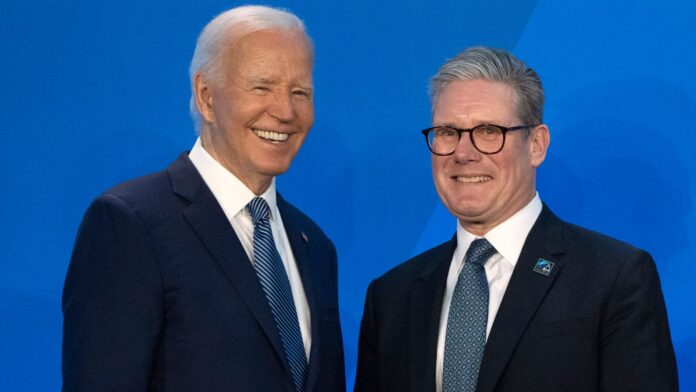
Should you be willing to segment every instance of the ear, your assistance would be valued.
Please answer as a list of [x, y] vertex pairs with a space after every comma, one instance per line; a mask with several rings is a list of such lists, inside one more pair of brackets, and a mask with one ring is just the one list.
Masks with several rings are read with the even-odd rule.
[[544, 124], [541, 124], [531, 130], [529, 137], [529, 144], [531, 156], [531, 163], [534, 168], [538, 168], [542, 164], [545, 159], [550, 142], [550, 134], [548, 126]]
[[208, 123], [213, 122], [214, 114], [212, 92], [212, 87], [210, 81], [199, 72], [194, 76], [193, 91], [196, 104], [199, 112], [203, 121]]

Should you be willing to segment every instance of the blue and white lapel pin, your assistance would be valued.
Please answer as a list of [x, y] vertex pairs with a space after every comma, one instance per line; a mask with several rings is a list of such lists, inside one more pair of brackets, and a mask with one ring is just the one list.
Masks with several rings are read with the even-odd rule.
[[555, 265], [555, 263], [551, 261], [541, 258], [539, 258], [536, 263], [533, 269], [534, 272], [541, 274], [545, 276], [549, 276], [551, 273]]

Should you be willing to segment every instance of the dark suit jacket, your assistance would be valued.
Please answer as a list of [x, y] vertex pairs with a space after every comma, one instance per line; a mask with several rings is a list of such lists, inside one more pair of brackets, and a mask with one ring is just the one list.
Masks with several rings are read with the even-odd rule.
[[[561, 221], [546, 206], [529, 234], [513, 273], [486, 344], [477, 387], [478, 392], [507, 391], [678, 391], [676, 367], [663, 297], [654, 263], [649, 254], [626, 244]], [[435, 390], [436, 349], [441, 308], [448, 270], [456, 245], [455, 238], [404, 263], [372, 282], [368, 290], [361, 329], [356, 391], [404, 391], [423, 392]], [[552, 261], [556, 264], [548, 277], [533, 271], [539, 257]]]
[[[63, 351], [63, 390], [71, 391], [294, 391], [289, 368], [268, 302], [250, 261], [218, 203], [186, 155], [182, 156], [164, 171], [120, 185], [98, 197], [88, 209], [78, 234], [63, 293], [64, 330]], [[278, 205], [303, 283], [310, 309], [312, 341], [306, 391], [345, 391], [342, 339], [338, 316], [336, 252], [334, 246], [316, 224], [279, 196]]]

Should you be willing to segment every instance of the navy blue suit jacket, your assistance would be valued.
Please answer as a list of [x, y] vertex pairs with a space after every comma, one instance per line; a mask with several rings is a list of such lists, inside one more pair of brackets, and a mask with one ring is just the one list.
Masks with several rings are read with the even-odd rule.
[[[164, 171], [122, 184], [100, 195], [88, 209], [79, 231], [64, 288], [63, 390], [72, 391], [294, 391], [289, 368], [268, 302], [250, 261], [218, 203], [186, 155], [182, 156]], [[338, 313], [336, 252], [332, 243], [315, 223], [279, 196], [278, 205], [303, 283], [310, 309], [312, 341], [306, 391], [345, 391], [342, 339]]]
[[[486, 344], [477, 386], [477, 392], [530, 391], [678, 391], [677, 371], [664, 302], [655, 265], [649, 254], [626, 244], [561, 221], [545, 206], [528, 236], [512, 275]], [[449, 266], [456, 246], [455, 238], [404, 263], [372, 282], [368, 289], [360, 336], [356, 391], [401, 391], [424, 392], [435, 390], [436, 350], [441, 309]], [[539, 257], [556, 264], [548, 276], [533, 271]]]

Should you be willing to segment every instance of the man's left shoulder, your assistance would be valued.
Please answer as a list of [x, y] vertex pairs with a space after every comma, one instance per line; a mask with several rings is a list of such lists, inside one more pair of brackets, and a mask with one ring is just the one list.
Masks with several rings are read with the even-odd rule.
[[563, 222], [563, 229], [565, 236], [563, 254], [558, 256], [560, 261], [564, 268], [566, 276], [580, 276], [591, 281], [599, 280], [608, 287], [612, 286], [614, 281], [621, 276], [639, 276], [643, 279], [653, 279], [657, 274], [657, 266], [652, 256], [645, 250], [611, 236], [583, 227], [571, 223]]
[[527, 239], [528, 244], [540, 244], [553, 254], [562, 254], [586, 266], [595, 263], [602, 264], [605, 268], [609, 264], [618, 265], [622, 260], [637, 259], [653, 260], [648, 252], [624, 241], [617, 239], [612, 236], [568, 222], [557, 216], [545, 205], [543, 209]]
[[620, 260], [650, 257], [648, 252], [624, 241], [620, 240], [608, 235], [570, 223], [566, 223], [567, 243], [570, 251], [582, 251], [585, 255], [605, 259]]

